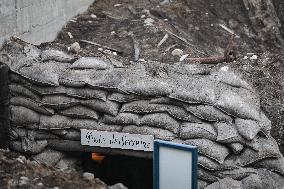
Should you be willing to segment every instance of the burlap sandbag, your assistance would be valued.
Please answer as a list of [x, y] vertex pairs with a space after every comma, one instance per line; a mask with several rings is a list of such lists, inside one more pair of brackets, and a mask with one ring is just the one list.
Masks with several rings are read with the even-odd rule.
[[229, 178], [225, 178], [211, 184], [206, 187], [205, 189], [243, 189], [242, 187], [242, 183], [239, 181], [237, 181], [233, 179], [228, 177]]
[[213, 171], [226, 170], [230, 170], [238, 168], [238, 165], [233, 161], [227, 161], [225, 160], [223, 164], [221, 164], [212, 159], [202, 155], [199, 155], [198, 158], [198, 165], [207, 170]]
[[30, 147], [29, 149], [24, 149], [22, 143], [23, 142], [17, 141], [11, 141], [9, 145], [9, 146], [11, 149], [21, 153], [32, 154], [37, 154], [43, 151], [47, 146], [48, 145], [47, 140], [38, 140], [40, 141], [35, 141]]
[[219, 179], [220, 181], [220, 178], [212, 173], [216, 172], [214, 171], [210, 171], [205, 169], [201, 167], [198, 167], [197, 173], [198, 175], [198, 179], [200, 179], [210, 183], [217, 182]]
[[76, 105], [82, 104], [82, 101], [78, 99], [70, 97], [68, 97], [64, 95], [47, 95], [42, 97], [42, 103], [44, 107], [46, 107], [54, 109], [64, 109], [69, 108]]
[[39, 128], [42, 129], [50, 130], [55, 129], [62, 129], [69, 128], [71, 127], [71, 123], [72, 119], [69, 118], [64, 116], [59, 115], [55, 114], [57, 115], [49, 116], [41, 115], [40, 117], [40, 121]]
[[229, 147], [233, 152], [235, 154], [239, 154], [244, 148], [243, 144], [239, 143], [231, 143], [227, 145], [229, 146]]
[[107, 69], [112, 65], [101, 57], [81, 57], [72, 64], [71, 68], [74, 69], [90, 69], [103, 70]]
[[137, 134], [152, 135], [157, 139], [165, 140], [170, 141], [177, 137], [176, 136], [175, 134], [167, 130], [158, 128], [155, 128], [147, 126], [137, 126], [133, 125], [131, 126], [127, 126], [123, 127], [123, 128], [122, 132], [125, 133]]
[[99, 114], [95, 111], [94, 110], [81, 105], [77, 105], [66, 109], [60, 110], [59, 109], [58, 114], [69, 117], [74, 118], [91, 119], [98, 120], [99, 118]]
[[24, 107], [22, 106], [14, 106], [12, 105], [10, 106], [11, 110], [11, 123], [17, 125], [23, 126], [38, 125], [40, 122], [40, 118], [39, 114], [32, 110]]
[[280, 174], [284, 176], [284, 160], [283, 156], [279, 158], [270, 158], [264, 159], [260, 161], [253, 164], [252, 167], [259, 168], [264, 168], [269, 170]]
[[32, 130], [20, 127], [12, 127], [11, 130], [14, 136], [13, 140], [16, 140], [20, 138], [20, 139], [28, 136], [28, 135], [32, 136], [33, 139], [38, 140], [55, 139], [56, 139], [59, 137], [54, 134], [42, 130], [34, 129]]
[[74, 61], [74, 57], [62, 51], [55, 49], [45, 49], [47, 50], [43, 50], [40, 55], [41, 59], [43, 62], [51, 60], [59, 62], [72, 62]]
[[22, 96], [28, 98], [29, 98], [35, 101], [40, 101], [40, 97], [35, 93], [30, 90], [24, 86], [19, 84], [13, 84], [13, 83], [9, 85], [10, 92], [12, 96]]
[[109, 114], [115, 116], [118, 114], [120, 108], [120, 104], [112, 101], [106, 100], [108, 101], [97, 100], [99, 99], [94, 99], [92, 100], [87, 100], [82, 102], [82, 106], [83, 105], [92, 109], [99, 112]]
[[143, 125], [160, 128], [168, 130], [176, 134], [178, 133], [180, 129], [180, 125], [179, 124], [175, 119], [171, 118], [168, 114], [162, 113], [156, 113], [152, 114], [148, 114], [142, 117], [140, 121], [140, 125], [143, 126]]
[[218, 142], [225, 143], [243, 143], [245, 142], [241, 135], [238, 133], [237, 129], [236, 129], [234, 124], [221, 122], [217, 122], [213, 124], [216, 129], [218, 134], [217, 139]]
[[62, 157], [63, 159], [64, 153], [50, 149], [45, 149], [44, 151], [34, 156], [32, 156], [32, 159], [39, 163], [44, 164], [48, 166], [54, 166], [59, 162]]
[[139, 125], [140, 120], [140, 116], [138, 114], [128, 113], [120, 113], [116, 116], [113, 116], [105, 114], [102, 119], [101, 122], [104, 123], [109, 124], [126, 125]]
[[41, 103], [37, 102], [27, 98], [18, 96], [20, 97], [13, 97], [10, 99], [10, 103], [15, 106], [20, 106], [25, 107], [34, 111], [41, 114], [48, 115], [52, 115], [54, 114], [54, 110], [47, 108], [43, 107]]
[[225, 146], [207, 139], [191, 139], [185, 141], [185, 144], [193, 145], [198, 147], [198, 152], [201, 154], [214, 160], [221, 164], [223, 163], [225, 159], [229, 154], [230, 153], [229, 149]]
[[108, 99], [109, 100], [121, 103], [130, 102], [143, 99], [146, 97], [142, 97], [138, 95], [132, 94], [126, 94], [114, 92], [115, 93], [112, 93], [107, 97]]
[[237, 118], [235, 120], [236, 129], [238, 130], [238, 133], [246, 139], [248, 140], [252, 140], [258, 134], [261, 129], [261, 125], [256, 121], [252, 120], [249, 120]]
[[241, 180], [253, 174], [257, 174], [257, 171], [255, 169], [251, 168], [246, 168], [241, 167], [231, 170], [225, 170], [219, 171], [214, 174], [216, 174], [221, 178], [228, 178], [228, 177], [233, 179], [236, 180]]
[[217, 133], [216, 133], [215, 129], [212, 124], [206, 123], [191, 123], [185, 122], [181, 124], [181, 126], [180, 137], [183, 139], [190, 139], [203, 138], [211, 140], [216, 141], [217, 137]]

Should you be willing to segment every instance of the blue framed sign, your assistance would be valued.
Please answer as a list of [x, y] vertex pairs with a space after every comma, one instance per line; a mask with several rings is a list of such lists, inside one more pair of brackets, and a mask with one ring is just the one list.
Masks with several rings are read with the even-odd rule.
[[154, 174], [153, 172], [154, 178], [154, 189], [174, 189], [172, 188], [181, 189], [197, 189], [197, 155], [198, 157], [197, 147], [188, 145], [180, 144], [172, 142], [165, 141], [159, 140], [154, 140], [154, 156], [153, 160]]

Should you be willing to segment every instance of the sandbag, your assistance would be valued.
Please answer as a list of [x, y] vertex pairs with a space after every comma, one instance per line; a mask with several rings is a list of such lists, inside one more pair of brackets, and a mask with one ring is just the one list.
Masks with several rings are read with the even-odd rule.
[[217, 161], [218, 163], [222, 164], [227, 156], [230, 154], [229, 150], [227, 147], [207, 139], [191, 139], [185, 141], [185, 144], [193, 145], [198, 147], [198, 152], [203, 155]]
[[112, 101], [106, 100], [108, 101], [97, 100], [99, 99], [95, 99], [91, 100], [87, 100], [82, 102], [82, 106], [83, 105], [92, 109], [96, 111], [108, 114], [115, 116], [118, 114], [120, 108], [120, 104], [117, 103]]
[[211, 140], [216, 141], [217, 138], [217, 134], [212, 124], [206, 123], [200, 123], [202, 124], [196, 123], [191, 123], [185, 122], [181, 124], [181, 126], [180, 137], [183, 139], [190, 139], [203, 138]]
[[119, 88], [119, 85], [124, 82], [123, 74], [123, 70], [111, 69], [110, 70], [103, 71], [105, 70], [97, 70], [93, 78], [87, 82], [87, 83], [89, 87], [97, 89], [98, 88], [108, 90], [121, 91]]
[[40, 123], [40, 118], [39, 114], [32, 110], [21, 106], [15, 106], [12, 105], [10, 106], [11, 110], [11, 123], [17, 125], [23, 126], [36, 125]]
[[25, 107], [36, 112], [46, 115], [52, 115], [54, 114], [54, 110], [46, 108], [41, 106], [42, 104], [38, 102], [34, 101], [24, 97], [12, 97], [10, 100], [11, 105], [18, 106], [20, 106]]
[[209, 185], [208, 182], [198, 179], [198, 189], [202, 189], [207, 188], [205, 187]]
[[213, 104], [216, 100], [216, 94], [215, 90], [217, 85], [217, 81], [211, 80], [205, 77], [190, 77], [188, 78], [181, 78], [183, 79], [178, 78], [175, 84], [175, 88], [171, 94], [169, 96], [170, 98], [178, 100], [189, 103], [195, 103], [200, 102], [198, 103]]
[[84, 87], [91, 78], [94, 73], [94, 71], [92, 70], [67, 70], [63, 72], [62, 72], [60, 76], [59, 77], [59, 84], [65, 86], [78, 88], [76, 87]]
[[258, 133], [261, 129], [261, 127], [258, 122], [257, 122], [253, 120], [248, 120], [237, 118], [236, 117], [235, 122], [236, 128], [241, 136], [248, 140], [252, 140]]
[[216, 171], [211, 172], [213, 171], [209, 171], [204, 169], [200, 167], [199, 166], [197, 172], [198, 176], [198, 180], [199, 179], [209, 182], [209, 183], [216, 182], [219, 180], [221, 179], [217, 176], [213, 174]]
[[259, 175], [257, 174], [251, 174], [251, 175], [245, 178], [241, 181], [242, 183], [242, 187], [245, 189], [265, 189], [265, 186], [263, 186], [262, 181]]
[[128, 113], [120, 113], [116, 116], [112, 116], [105, 114], [103, 117], [101, 121], [103, 123], [109, 124], [126, 125], [139, 125], [140, 117], [138, 114]]
[[249, 165], [255, 162], [268, 158], [280, 158], [281, 156], [281, 154], [279, 150], [277, 142], [271, 137], [272, 138], [268, 138], [256, 137], [252, 142], [251, 147], [252, 145], [254, 149], [248, 148], [244, 149], [242, 153], [237, 156], [237, 160], [241, 163], [239, 164], [243, 166]]
[[206, 187], [205, 189], [243, 189], [242, 187], [242, 183], [239, 181], [237, 181], [231, 178], [224, 178], [222, 179], [217, 182], [211, 184]]
[[34, 156], [32, 156], [32, 159], [39, 163], [49, 166], [54, 166], [59, 162], [62, 157], [63, 159], [64, 154], [61, 152], [50, 149], [45, 149], [44, 151]]
[[184, 108], [188, 111], [201, 119], [209, 121], [215, 121], [232, 122], [232, 118], [228, 115], [225, 114], [225, 113], [218, 109], [212, 106], [208, 105], [184, 105]]
[[110, 63], [109, 63], [105, 60], [103, 58], [97, 57], [81, 57], [72, 64], [71, 68], [74, 69], [89, 69], [104, 70], [109, 68], [110, 67]]
[[[172, 105], [164, 105], [166, 108], [167, 109], [165, 109], [168, 114], [172, 117], [178, 120], [183, 121], [196, 123], [200, 123], [204, 122], [193, 114], [187, 111], [183, 108], [178, 106]], [[163, 106], [163, 105], [162, 103], [161, 106]]]
[[[259, 120], [260, 118], [260, 112], [258, 104], [257, 105], [253, 103], [251, 102], [253, 101], [247, 101], [244, 96], [241, 96], [240, 92], [233, 88], [229, 89], [223, 90], [215, 104], [215, 106], [233, 116], [245, 119]], [[251, 97], [252, 100], [255, 97]]]
[[60, 110], [59, 109], [58, 114], [69, 117], [74, 118], [91, 119], [98, 120], [99, 118], [99, 114], [95, 111], [94, 110], [81, 105], [77, 105], [66, 109]]
[[77, 99], [70, 97], [69, 97], [62, 95], [47, 95], [42, 97], [42, 103], [44, 107], [46, 107], [54, 109], [64, 109], [69, 108], [76, 105], [82, 104], [84, 102], [81, 100]]
[[143, 116], [140, 121], [140, 125], [142, 126], [146, 125], [147, 126], [156, 127], [169, 130], [170, 131], [176, 134], [179, 132], [180, 126], [178, 122], [172, 118], [167, 114], [163, 113], [156, 113], [152, 114], [148, 114]]
[[264, 159], [255, 163], [252, 165], [250, 166], [257, 168], [264, 168], [269, 170], [280, 174], [284, 176], [284, 158], [283, 156], [279, 158], [270, 158]]
[[122, 108], [121, 108], [120, 112], [127, 112], [141, 114], [153, 113], [157, 113], [166, 112], [167, 111], [167, 107], [166, 105], [156, 104], [150, 104], [148, 100], [138, 100], [140, 101], [136, 101], [128, 103], [123, 104]]
[[62, 51], [55, 49], [45, 49], [47, 50], [43, 50], [40, 55], [41, 59], [43, 62], [51, 60], [59, 62], [72, 62], [74, 61], [74, 57]]
[[48, 145], [47, 140], [38, 140], [40, 141], [35, 141], [30, 147], [29, 149], [24, 149], [22, 145], [22, 142], [18, 141], [11, 141], [9, 145], [10, 148], [16, 151], [21, 153], [32, 154], [37, 154], [43, 151], [47, 146]]
[[24, 138], [30, 136], [34, 139], [37, 140], [56, 139], [59, 137], [51, 133], [45, 131], [39, 130], [27, 130], [26, 128], [16, 127], [12, 127], [11, 129], [14, 134], [15, 138], [14, 136], [13, 140]]
[[260, 131], [267, 136], [271, 135], [270, 134], [270, 131], [272, 126], [271, 122], [268, 118], [264, 113], [265, 112], [261, 112], [260, 117], [259, 126], [260, 124], [261, 129]]
[[219, 163], [214, 160], [211, 159], [206, 157], [207, 156], [199, 155], [198, 158], [198, 165], [207, 170], [211, 171], [226, 170], [230, 170], [238, 168], [237, 164], [233, 161], [226, 161], [222, 164]]
[[284, 178], [283, 176], [270, 171], [266, 169], [258, 169], [257, 172], [258, 175], [261, 179], [263, 188], [261, 189], [282, 189], [284, 185]]
[[62, 135], [61, 138], [66, 140], [70, 140], [79, 141], [81, 140], [81, 132], [78, 130], [72, 129], [68, 129], [66, 133], [67, 134]]
[[216, 129], [218, 134], [217, 139], [218, 142], [227, 143], [237, 143], [235, 142], [241, 143], [245, 142], [243, 138], [240, 135], [233, 124], [221, 122], [217, 122], [213, 124]]
[[252, 168], [245, 168], [239, 167], [239, 168], [231, 170], [223, 170], [216, 173], [220, 178], [227, 178], [227, 177], [231, 178], [235, 180], [241, 180], [253, 174], [257, 174], [256, 170]]
[[235, 154], [239, 154], [244, 148], [243, 144], [239, 143], [231, 143], [227, 145], [229, 146], [229, 147], [233, 152]]
[[142, 97], [134, 94], [127, 94], [119, 93], [113, 92], [115, 93], [112, 93], [107, 97], [108, 99], [109, 100], [121, 103], [130, 102], [143, 99], [146, 97]]
[[70, 124], [71, 128], [78, 130], [83, 129], [95, 130], [102, 131], [108, 131], [112, 132], [117, 131], [121, 131], [122, 127], [118, 125], [109, 125], [101, 123], [96, 122], [98, 121], [87, 119], [72, 119], [71, 123]]
[[40, 121], [39, 128], [42, 129], [46, 130], [59, 129], [64, 129], [69, 128], [71, 127], [71, 123], [72, 119], [69, 118], [64, 116], [58, 115], [49, 116], [41, 115], [40, 117]]
[[122, 132], [125, 133], [137, 134], [148, 135], [153, 135], [155, 139], [158, 139], [170, 141], [177, 137], [176, 136], [174, 133], [173, 133], [167, 130], [162, 129], [158, 128], [155, 128], [147, 126], [137, 126], [132, 125], [128, 126], [124, 126]]
[[143, 96], [167, 96], [171, 94], [172, 92], [172, 90], [170, 84], [166, 81], [161, 81], [161, 79], [150, 79], [144, 78], [142, 79], [138, 79], [135, 81], [129, 81], [125, 82], [125, 84], [119, 88], [122, 91], [124, 91], [128, 93], [135, 94]]
[[68, 156], [66, 156], [64, 157], [57, 162], [55, 166], [56, 168], [62, 171], [71, 170], [76, 170], [76, 164], [78, 160], [79, 159]]
[[10, 93], [14, 96], [21, 96], [32, 99], [32, 100], [36, 101], [40, 101], [40, 97], [36, 94], [24, 86], [23, 85], [15, 84], [13, 84], [13, 83], [9, 85]]

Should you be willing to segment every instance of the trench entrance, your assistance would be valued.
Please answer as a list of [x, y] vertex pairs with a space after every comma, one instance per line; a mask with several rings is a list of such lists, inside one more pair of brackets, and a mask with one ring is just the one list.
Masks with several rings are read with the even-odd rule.
[[82, 156], [82, 162], [83, 170], [86, 172], [94, 173], [95, 177], [99, 178], [103, 181], [108, 185], [113, 185], [117, 183], [121, 183], [130, 189], [145, 189], [145, 188], [149, 189], [153, 188], [153, 164], [152, 159], [148, 159], [119, 155], [106, 155], [102, 158], [97, 161], [92, 159], [92, 153], [84, 153]]

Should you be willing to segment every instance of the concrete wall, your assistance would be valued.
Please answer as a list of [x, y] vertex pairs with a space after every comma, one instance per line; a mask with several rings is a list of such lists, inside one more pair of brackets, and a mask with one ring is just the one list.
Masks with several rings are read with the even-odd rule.
[[15, 35], [29, 42], [36, 44], [40, 43], [54, 40], [57, 34], [66, 23], [66, 22], [79, 13], [85, 11], [88, 7], [94, 0], [0, 0], [0, 46], [3, 44], [4, 40], [8, 38], [13, 35]]

